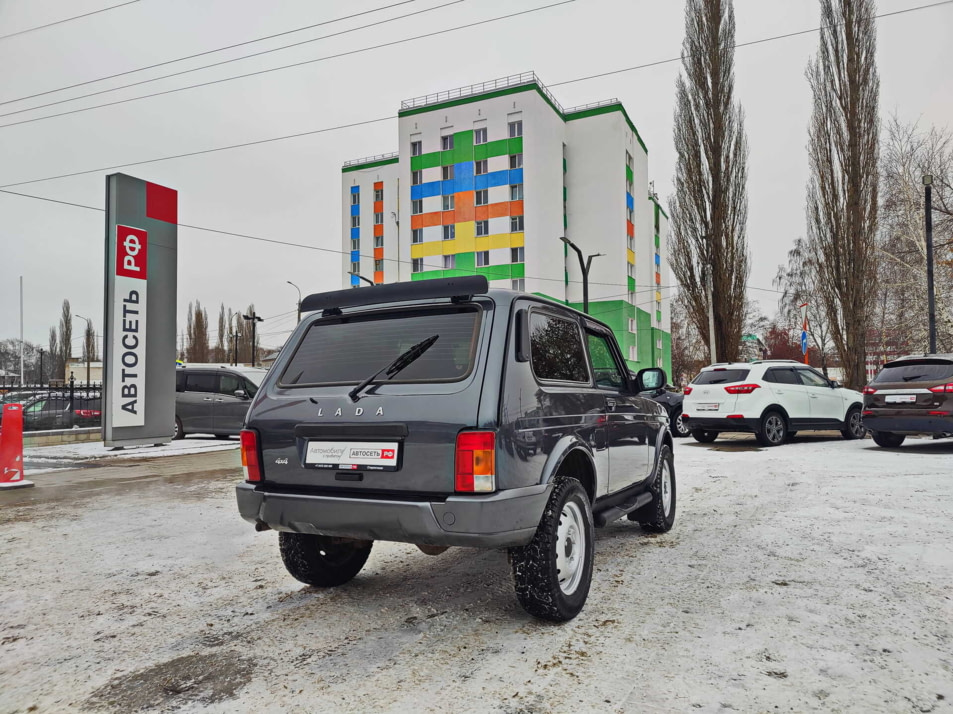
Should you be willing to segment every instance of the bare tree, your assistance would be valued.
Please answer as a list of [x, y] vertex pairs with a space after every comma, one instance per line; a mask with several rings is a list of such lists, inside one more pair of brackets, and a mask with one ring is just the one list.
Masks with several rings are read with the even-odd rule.
[[213, 361], [218, 362], [225, 362], [227, 359], [228, 349], [226, 331], [226, 317], [225, 308], [223, 303], [221, 303], [218, 317], [217, 336], [217, 341], [215, 349], [213, 351]]
[[818, 265], [817, 287], [831, 325], [831, 336], [844, 370], [845, 384], [858, 389], [866, 382], [866, 347], [871, 306], [871, 283], [876, 274], [875, 238], [877, 233], [879, 166], [879, 78], [876, 66], [876, 37], [873, 0], [821, 0], [821, 28], [818, 55], [809, 63], [806, 74], [813, 93], [813, 108], [809, 132], [808, 154], [811, 173], [807, 194], [808, 234]]
[[59, 323], [59, 361], [62, 367], [64, 374], [64, 378], [69, 378], [69, 374], [66, 372], [67, 364], [72, 358], [72, 318], [71, 309], [69, 301], [65, 299], [62, 305], [60, 322]]
[[201, 363], [209, 363], [209, 356], [208, 316], [206, 310], [202, 308], [199, 300], [194, 303], [190, 302], [187, 319], [186, 342], [186, 357], [188, 362]]
[[56, 326], [51, 326], [49, 330], [48, 344], [49, 364], [47, 373], [51, 379], [60, 379], [63, 375], [63, 367], [60, 362], [60, 353], [58, 336]]
[[688, 316], [688, 309], [683, 292], [679, 292], [678, 296], [672, 301], [671, 337], [672, 371], [670, 378], [673, 385], [680, 386], [689, 382], [708, 361], [708, 354], [695, 326]]
[[91, 321], [87, 321], [84, 332], [83, 351], [83, 361], [94, 362], [99, 360], [98, 352], [97, 337], [92, 325]]
[[710, 343], [708, 313], [709, 301], [707, 282], [711, 278], [717, 354], [718, 360], [738, 360], [745, 312], [745, 286], [750, 271], [746, 238], [747, 204], [746, 182], [748, 149], [742, 107], [734, 101], [734, 62], [735, 24], [732, 0], [686, 0], [686, 27], [682, 57], [684, 74], [677, 79], [674, 139], [678, 157], [674, 182], [676, 192], [672, 202], [672, 269], [685, 294], [688, 316], [703, 341]]

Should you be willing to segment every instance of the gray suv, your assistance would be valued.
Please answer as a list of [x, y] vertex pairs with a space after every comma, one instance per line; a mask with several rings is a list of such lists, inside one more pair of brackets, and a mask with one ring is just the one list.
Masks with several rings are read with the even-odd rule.
[[213, 434], [221, 438], [238, 435], [242, 428], [251, 400], [255, 396], [267, 370], [256, 368], [204, 365], [179, 367], [176, 373], [175, 425], [172, 439], [183, 439], [187, 433]]
[[676, 491], [672, 443], [664, 408], [641, 393], [665, 384], [664, 371], [648, 368], [631, 377], [610, 328], [593, 318], [550, 300], [508, 290], [490, 289], [481, 275], [337, 291], [308, 296], [301, 309], [312, 313], [299, 323], [252, 403], [241, 438], [245, 481], [236, 487], [239, 513], [259, 530], [277, 529], [284, 566], [300, 582], [323, 587], [342, 585], [362, 570], [375, 540], [409, 542], [434, 555], [451, 546], [508, 548], [517, 597], [528, 613], [553, 621], [570, 620], [587, 600], [593, 569], [594, 529], [625, 516], [653, 532], [667, 532], [675, 521]]

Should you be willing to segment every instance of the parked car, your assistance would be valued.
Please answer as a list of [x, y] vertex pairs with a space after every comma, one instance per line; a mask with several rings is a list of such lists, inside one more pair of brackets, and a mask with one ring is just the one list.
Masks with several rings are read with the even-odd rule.
[[859, 392], [845, 388], [808, 366], [791, 360], [760, 360], [749, 363], [724, 363], [705, 367], [685, 389], [682, 419], [696, 440], [703, 443], [713, 442], [721, 432], [753, 432], [762, 446], [778, 446], [799, 431], [816, 430], [839, 430], [845, 439], [864, 438], [866, 431], [861, 418], [863, 395]]
[[176, 377], [175, 422], [173, 439], [181, 439], [190, 433], [207, 433], [222, 438], [240, 434], [251, 399], [255, 396], [267, 370], [247, 367], [195, 366], [177, 367]]
[[101, 423], [101, 397], [94, 393], [74, 393], [72, 400], [69, 393], [52, 392], [27, 401], [23, 408], [23, 431], [41, 431], [62, 429], [99, 427]]
[[667, 411], [669, 418], [669, 429], [674, 437], [686, 437], [691, 433], [682, 418], [684, 394], [675, 390], [673, 386], [667, 385], [658, 389], [645, 393], [663, 406]]
[[904, 357], [887, 363], [864, 390], [863, 424], [870, 429], [874, 441], [881, 447], [899, 447], [908, 435], [930, 434], [937, 438], [953, 436], [953, 354], [926, 354]]
[[338, 586], [352, 579], [364, 566], [375, 540], [409, 542], [434, 555], [451, 546], [508, 548], [517, 599], [531, 615], [555, 621], [570, 620], [582, 609], [591, 587], [595, 528], [625, 516], [653, 532], [667, 532], [674, 524], [676, 499], [674, 460], [665, 409], [641, 393], [664, 384], [664, 371], [647, 368], [631, 378], [611, 329], [593, 318], [550, 300], [518, 292], [489, 288], [484, 276], [467, 276], [309, 295], [301, 309], [312, 313], [299, 324], [253, 400], [241, 438], [246, 480], [237, 486], [238, 512], [259, 530], [278, 529], [281, 558], [291, 576], [316, 587]]

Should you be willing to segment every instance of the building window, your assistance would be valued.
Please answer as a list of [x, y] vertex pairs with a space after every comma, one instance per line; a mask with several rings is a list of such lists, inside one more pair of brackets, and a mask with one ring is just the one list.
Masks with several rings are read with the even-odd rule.
[[448, 166], [442, 166], [442, 180], [452, 180], [454, 177], [454, 168], [453, 164]]
[[422, 214], [422, 203], [423, 203], [422, 199], [412, 200], [412, 215]]
[[631, 155], [627, 150], [626, 153], [626, 165], [630, 168], [634, 167], [633, 166], [633, 160]]
[[479, 206], [488, 205], [488, 190], [486, 189], [475, 191], [475, 205]]
[[525, 279], [521, 278], [519, 279], [513, 279], [511, 282], [511, 289], [519, 291], [525, 291]]
[[383, 201], [383, 189], [375, 189], [374, 194], [374, 200], [377, 201]]
[[523, 134], [523, 124], [521, 120], [509, 122], [508, 126], [509, 130], [509, 138], [521, 137]]
[[419, 141], [412, 141], [410, 147], [411, 145], [411, 156], [420, 156], [422, 153], [422, 142], [418, 140]]
[[630, 236], [627, 236], [627, 246], [629, 250], [633, 250], [634, 252], [634, 237]]
[[351, 198], [351, 205], [358, 205], [360, 202], [360, 196], [359, 192], [355, 192], [350, 194]]
[[445, 151], [452, 150], [454, 149], [454, 138], [452, 134], [451, 135], [441, 136], [441, 149]]
[[423, 271], [423, 258], [412, 258], [412, 272], [416, 273]]
[[485, 236], [489, 235], [489, 225], [488, 220], [482, 220], [480, 221], [476, 221], [476, 236]]
[[443, 225], [443, 240], [451, 240], [455, 238], [455, 227], [454, 223], [449, 225]]
[[352, 239], [351, 240], [351, 250], [359, 250], [360, 248], [360, 242], [359, 238], [354, 238]]
[[482, 175], [488, 173], [488, 160], [479, 160], [475, 162], [475, 175]]
[[384, 244], [384, 240], [383, 236], [375, 236], [374, 239], [374, 247], [377, 248], [382, 248]]
[[629, 355], [628, 359], [631, 361], [638, 361], [637, 345], [631, 345], [629, 348]]
[[417, 170], [412, 172], [412, 185], [418, 185], [422, 183], [422, 170]]
[[510, 186], [510, 200], [513, 201], [519, 200], [523, 200], [523, 184], [516, 184]]
[[524, 252], [524, 247], [519, 247], [517, 248], [511, 248], [511, 263], [525, 263]]
[[635, 276], [635, 267], [632, 263], [627, 263], [627, 275], [634, 278]]
[[374, 214], [374, 224], [377, 225], [382, 225], [383, 223], [383, 214], [382, 212], [378, 212]]
[[509, 156], [509, 169], [517, 169], [523, 167], [523, 157], [522, 152], [518, 154], [514, 154]]
[[637, 324], [635, 318], [628, 318], [628, 332], [635, 334], [637, 330]]
[[524, 232], [524, 216], [511, 216], [510, 221], [510, 232]]
[[412, 243], [419, 243], [423, 242], [423, 231], [420, 227], [416, 229], [412, 229]]
[[447, 211], [454, 210], [455, 202], [453, 195], [444, 195], [442, 198], [443, 210]]
[[443, 255], [443, 269], [455, 269], [455, 255]]
[[375, 259], [374, 264], [374, 268], [376, 272], [380, 272], [384, 270], [384, 263], [383, 259]]
[[480, 251], [476, 253], [476, 263], [477, 267], [484, 267], [489, 265], [490, 258], [489, 257], [489, 251]]
[[350, 271], [353, 273], [359, 273], [360, 271], [360, 263], [358, 262], [351, 262], [351, 267]]
[[627, 218], [629, 222], [634, 222], [634, 209], [630, 208], [627, 208]]
[[360, 226], [360, 217], [359, 215], [357, 216], [351, 216], [351, 226], [352, 228], [356, 228]]
[[629, 291], [628, 294], [628, 302], [635, 304], [635, 301], [636, 295], [634, 291]]
[[484, 128], [479, 128], [474, 131], [474, 144], [478, 145], [487, 143], [487, 130], [484, 126]]

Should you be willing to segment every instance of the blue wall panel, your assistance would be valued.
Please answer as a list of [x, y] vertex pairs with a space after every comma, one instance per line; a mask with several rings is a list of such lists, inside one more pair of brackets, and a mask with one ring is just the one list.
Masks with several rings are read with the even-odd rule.
[[350, 193], [359, 193], [360, 191], [360, 187], [356, 185], [351, 187], [350, 188]]
[[350, 283], [352, 286], [361, 284], [360, 283], [360, 278], [356, 275], [351, 275], [350, 278]]
[[360, 205], [358, 204], [356, 205], [351, 205], [350, 208], [350, 215], [353, 216], [358, 216], [360, 211]]
[[360, 230], [358, 227], [354, 227], [352, 228], [351, 229], [351, 239], [359, 239], [360, 235]]
[[523, 168], [515, 169], [509, 171], [509, 184], [519, 184], [523, 183]]
[[421, 184], [415, 186], [411, 186], [411, 200], [418, 200], [429, 197], [438, 196], [441, 194], [441, 181], [434, 181]]
[[351, 257], [350, 258], [351, 262], [359, 262], [360, 260], [360, 251], [358, 250], [353, 250], [349, 253], [351, 253]]
[[627, 190], [626, 195], [626, 204], [628, 209], [634, 210], [634, 200], [631, 194]]

